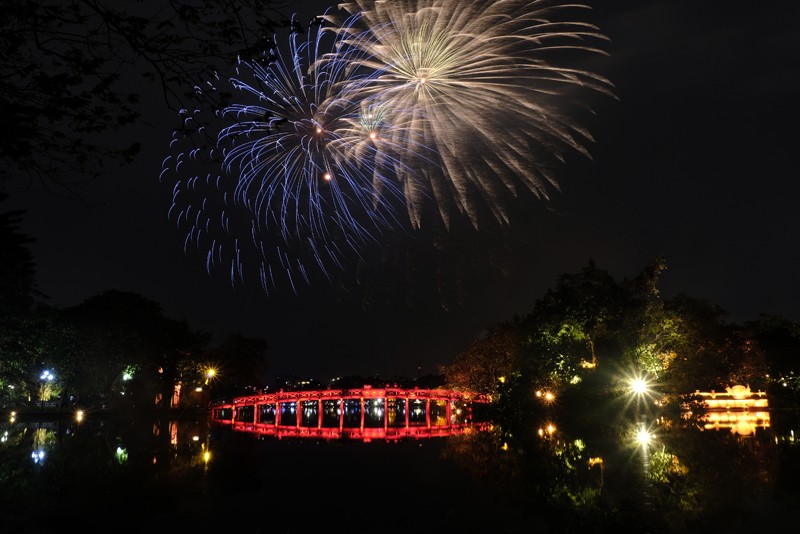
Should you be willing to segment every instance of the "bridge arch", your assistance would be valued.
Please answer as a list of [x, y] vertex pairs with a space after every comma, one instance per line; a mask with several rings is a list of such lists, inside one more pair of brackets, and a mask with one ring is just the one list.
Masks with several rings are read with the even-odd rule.
[[488, 396], [453, 390], [365, 386], [361, 388], [289, 391], [237, 397], [232, 402], [212, 406], [212, 421], [231, 425], [236, 430], [281, 437], [315, 437], [329, 439], [347, 438], [356, 439], [397, 439], [414, 436], [421, 437], [450, 434], [467, 430], [481, 421], [475, 417], [474, 406], [489, 403]]

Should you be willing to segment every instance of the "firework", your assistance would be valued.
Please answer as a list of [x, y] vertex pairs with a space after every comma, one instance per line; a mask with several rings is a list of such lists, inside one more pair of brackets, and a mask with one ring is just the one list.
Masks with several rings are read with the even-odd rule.
[[284, 275], [295, 288], [298, 276], [308, 281], [310, 265], [327, 274], [331, 266], [344, 272], [344, 263], [380, 238], [410, 224], [419, 231], [430, 218], [440, 219], [450, 230], [454, 213], [463, 214], [476, 230], [485, 213], [506, 226], [510, 201], [525, 191], [544, 198], [559, 187], [552, 168], [573, 151], [589, 157], [585, 144], [593, 138], [572, 116], [586, 90], [612, 95], [610, 82], [586, 69], [571, 66], [588, 54], [605, 54], [598, 45], [606, 39], [594, 25], [563, 18], [587, 6], [562, 4], [551, 0], [357, 0], [340, 6], [344, 17], [327, 14], [315, 19], [324, 25], [310, 25], [305, 39], [293, 31], [286, 52], [273, 43], [240, 61], [234, 76], [217, 76], [195, 91], [201, 96], [230, 94], [225, 105], [182, 111], [183, 124], [174, 137], [175, 155], [166, 158], [161, 180], [175, 179], [170, 214], [186, 235], [186, 244], [206, 251], [208, 269], [224, 267], [234, 281], [244, 279], [244, 270], [257, 265], [261, 284], [266, 290]]
[[480, 205], [487, 206], [496, 220], [508, 224], [507, 201], [526, 189], [542, 199], [559, 186], [551, 167], [572, 150], [589, 156], [584, 143], [593, 141], [590, 133], [572, 120], [566, 106], [574, 104], [575, 91], [585, 89], [611, 94], [611, 85], [604, 77], [567, 65], [576, 53], [605, 53], [594, 44], [606, 39], [593, 24], [560, 19], [568, 12], [585, 6], [538, 0], [356, 0], [340, 7], [361, 21], [338, 28], [343, 43], [364, 53], [352, 57], [351, 68], [374, 72], [359, 88], [362, 98], [383, 105], [392, 115], [391, 143], [415, 156], [394, 170], [402, 184], [409, 216], [418, 228], [426, 198], [433, 198], [439, 213], [447, 225], [454, 210], [466, 215], [477, 228]]
[[[277, 284], [275, 277], [285, 275], [294, 288], [298, 277], [308, 280], [310, 263], [326, 274], [331, 267], [341, 268], [341, 259], [375, 240], [382, 232], [397, 225], [393, 204], [403, 204], [402, 193], [385, 171], [405, 168], [405, 164], [391, 155], [392, 150], [382, 150], [386, 112], [361, 100], [361, 89], [370, 76], [347, 66], [363, 62], [360, 49], [349, 55], [340, 39], [319, 25], [310, 25], [305, 40], [296, 31], [290, 35], [287, 53], [275, 45], [249, 58], [241, 58], [235, 75], [226, 78], [218, 76], [195, 90], [204, 95], [230, 93], [232, 102], [212, 112], [208, 109], [182, 110], [183, 127], [175, 132], [173, 146], [176, 154], [165, 159], [162, 180], [175, 179], [170, 215], [186, 233], [186, 245], [205, 249], [208, 269], [225, 268], [234, 282], [245, 278], [244, 270], [257, 264], [261, 285], [266, 289]], [[335, 49], [340, 53], [321, 62], [321, 57]]]

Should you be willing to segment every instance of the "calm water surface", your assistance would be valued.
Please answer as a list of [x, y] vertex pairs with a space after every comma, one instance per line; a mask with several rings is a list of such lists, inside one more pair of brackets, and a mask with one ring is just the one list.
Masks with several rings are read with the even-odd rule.
[[[569, 423], [549, 418], [521, 423], [496, 424], [448, 437], [369, 441], [280, 438], [241, 432], [208, 421], [86, 417], [82, 420], [18, 420], [0, 425], [0, 507], [4, 532], [41, 533], [70, 531], [91, 532], [246, 532], [250, 533], [353, 532], [581, 532], [613, 529], [617, 532], [752, 532], [798, 524], [800, 447], [794, 440], [798, 430], [796, 414], [771, 414], [754, 426], [741, 421], [640, 420], [630, 424], [608, 419]], [[648, 429], [652, 440], [645, 447], [634, 440], [636, 432]]]

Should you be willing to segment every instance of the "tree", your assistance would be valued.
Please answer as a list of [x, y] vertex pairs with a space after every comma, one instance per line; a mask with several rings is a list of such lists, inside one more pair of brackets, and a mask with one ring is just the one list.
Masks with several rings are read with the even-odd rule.
[[767, 387], [771, 398], [780, 403], [789, 403], [796, 406], [800, 401], [800, 324], [780, 315], [763, 314], [756, 320], [745, 324], [746, 331], [763, 352], [769, 369]]
[[674, 311], [667, 308], [660, 295], [659, 284], [661, 276], [667, 268], [664, 258], [657, 258], [652, 261], [631, 281], [625, 283], [629, 295], [623, 321], [618, 335], [626, 353], [626, 362], [638, 370], [642, 370], [657, 376], [666, 371], [677, 356], [677, 352], [681, 347], [686, 335], [686, 325], [681, 316]]
[[[27, 382], [31, 366], [31, 359], [35, 359], [34, 338], [36, 331], [31, 313], [36, 298], [39, 294], [35, 283], [36, 267], [30, 247], [36, 240], [20, 232], [19, 225], [24, 212], [20, 211], [0, 212], [0, 398], [6, 398], [10, 400], [22, 394], [20, 387]], [[0, 191], [0, 203], [8, 197]]]
[[197, 94], [193, 89], [222, 65], [234, 64], [237, 56], [255, 53], [269, 47], [269, 36], [276, 26], [289, 25], [282, 2], [269, 0], [202, 2], [183, 0], [158, 4], [137, 2], [112, 3], [95, 0], [35, 0], [23, 2], [4, 0], [0, 1], [0, 110], [7, 126], [0, 131], [1, 181], [13, 173], [24, 173], [62, 192], [71, 192], [80, 181], [104, 171], [109, 161], [129, 162], [139, 150], [139, 144], [102, 133], [113, 132], [142, 119], [141, 89], [143, 81], [156, 82], [166, 106], [174, 111], [190, 104]]
[[[215, 377], [208, 384], [213, 388], [212, 393], [215, 398], [221, 398], [250, 393], [257, 390], [267, 387], [267, 374], [269, 367], [267, 356], [267, 341], [259, 338], [250, 338], [237, 334], [232, 334], [217, 346], [206, 351], [206, 360], [217, 372]], [[202, 366], [199, 370], [203, 374]]]
[[512, 375], [519, 373], [520, 366], [519, 359], [519, 338], [520, 334], [519, 325], [513, 321], [490, 326], [485, 336], [471, 343], [464, 352], [460, 353], [451, 365], [441, 366], [440, 371], [445, 377], [448, 387], [488, 394], [496, 394], [502, 382], [511, 379]]
[[555, 289], [550, 290], [534, 304], [533, 311], [523, 319], [526, 334], [523, 344], [527, 371], [552, 387], [558, 388], [579, 378], [583, 369], [597, 367], [600, 353], [612, 355], [617, 353], [615, 337], [628, 297], [623, 287], [606, 271], [599, 269], [591, 262], [578, 273], [561, 275], [558, 279]]
[[690, 393], [698, 389], [703, 390], [718, 389], [731, 385], [730, 380], [731, 362], [726, 360], [736, 344], [733, 340], [734, 329], [723, 320], [727, 315], [725, 310], [707, 300], [680, 294], [665, 303], [665, 310], [668, 315], [679, 318], [683, 331], [681, 342], [675, 349], [676, 356], [664, 373], [662, 382], [668, 386], [672, 394]]
[[210, 341], [210, 335], [192, 330], [186, 322], [164, 317], [160, 304], [134, 293], [111, 290], [85, 300], [77, 306], [67, 310], [81, 335], [82, 349], [86, 354], [87, 361], [85, 381], [86, 385], [94, 384], [104, 397], [116, 397], [126, 389], [126, 399], [137, 399], [145, 406], [151, 405], [153, 398], [161, 408], [168, 408], [176, 385], [180, 383], [188, 369], [199, 365], [202, 353]]
[[744, 326], [750, 335], [761, 347], [766, 353], [769, 360], [769, 365], [776, 377], [792, 372], [800, 373], [800, 324], [780, 315], [768, 314], [762, 314], [757, 320], [748, 322]]
[[[0, 212], [0, 322], [5, 324], [14, 317], [29, 311], [36, 297], [40, 296], [37, 290], [35, 279], [36, 275], [36, 266], [30, 247], [36, 240], [20, 232], [20, 224], [25, 211], [14, 211]], [[9, 196], [0, 190], [0, 203], [4, 202]]]

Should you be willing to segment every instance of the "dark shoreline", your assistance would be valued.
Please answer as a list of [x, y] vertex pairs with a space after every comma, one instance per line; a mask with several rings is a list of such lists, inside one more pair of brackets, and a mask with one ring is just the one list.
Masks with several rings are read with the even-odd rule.
[[210, 409], [197, 407], [182, 409], [160, 409], [156, 408], [148, 409], [127, 408], [115, 409], [86, 408], [77, 406], [65, 408], [39, 408], [32, 406], [22, 407], [4, 407], [3, 410], [8, 418], [13, 417], [18, 421], [57, 420], [75, 419], [77, 412], [82, 411], [84, 418], [113, 418], [117, 417], [180, 420], [178, 419], [203, 419], [210, 418]]

